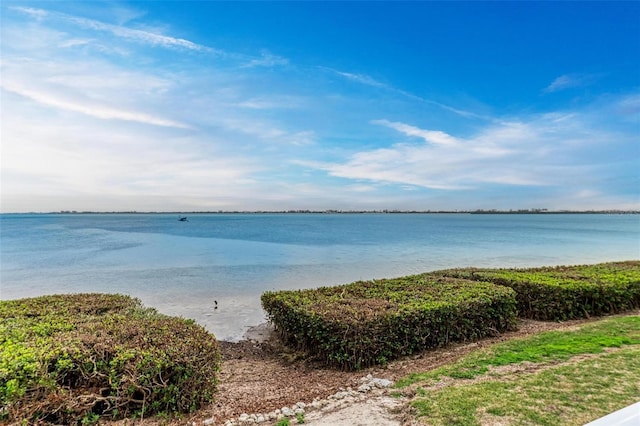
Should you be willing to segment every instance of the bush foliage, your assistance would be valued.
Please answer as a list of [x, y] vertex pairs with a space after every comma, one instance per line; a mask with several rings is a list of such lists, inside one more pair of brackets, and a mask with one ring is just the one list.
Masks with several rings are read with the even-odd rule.
[[189, 412], [212, 400], [217, 386], [217, 373], [220, 367], [220, 350], [214, 337], [192, 321], [180, 318], [163, 316], [151, 309], [144, 309], [138, 300], [120, 295], [92, 294], [58, 295], [0, 302], [0, 406], [0, 419], [33, 423], [78, 424], [104, 417], [115, 418], [142, 416], [154, 413]]
[[640, 307], [640, 261], [626, 261], [588, 265], [549, 267], [522, 269], [479, 269], [473, 268], [438, 271], [434, 275], [462, 278], [481, 281], [487, 281], [513, 288], [517, 295], [519, 316], [541, 320], [562, 320], [616, 313], [635, 308]]
[[422, 274], [408, 277], [361, 282], [335, 287], [325, 287], [309, 290], [266, 292], [261, 297], [263, 307], [285, 341], [302, 350], [311, 352], [327, 364], [345, 369], [357, 369], [385, 362], [394, 358], [452, 342], [478, 338], [516, 328], [515, 294], [512, 289], [487, 283]]

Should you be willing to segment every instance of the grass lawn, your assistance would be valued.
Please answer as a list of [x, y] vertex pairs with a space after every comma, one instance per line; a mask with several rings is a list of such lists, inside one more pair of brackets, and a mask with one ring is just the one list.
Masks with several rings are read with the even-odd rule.
[[581, 425], [640, 400], [640, 315], [630, 315], [624, 317], [608, 318], [570, 331], [552, 332], [506, 342], [472, 353], [457, 362], [426, 373], [409, 375], [397, 383], [399, 387], [413, 386], [418, 394], [413, 403], [417, 417], [426, 424], [445, 425]]

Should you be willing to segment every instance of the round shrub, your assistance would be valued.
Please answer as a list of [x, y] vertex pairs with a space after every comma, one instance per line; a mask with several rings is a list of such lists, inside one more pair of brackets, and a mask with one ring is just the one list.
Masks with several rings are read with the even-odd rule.
[[156, 413], [190, 412], [213, 400], [220, 366], [220, 351], [215, 337], [190, 320], [162, 315], [151, 309], [144, 309], [138, 300], [120, 295], [80, 294], [46, 296], [35, 298], [0, 302], [0, 388], [1, 418], [11, 421], [22, 420], [60, 424], [78, 424], [103, 417], [116, 419], [131, 416], [145, 416]]

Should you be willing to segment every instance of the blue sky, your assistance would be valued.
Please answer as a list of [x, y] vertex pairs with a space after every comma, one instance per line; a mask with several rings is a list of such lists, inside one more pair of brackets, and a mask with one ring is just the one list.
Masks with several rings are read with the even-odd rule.
[[1, 25], [2, 212], [76, 210], [194, 211], [199, 210], [369, 209], [433, 210], [454, 209], [640, 209], [640, 2], [389, 2], [9, 1], [0, 4]]

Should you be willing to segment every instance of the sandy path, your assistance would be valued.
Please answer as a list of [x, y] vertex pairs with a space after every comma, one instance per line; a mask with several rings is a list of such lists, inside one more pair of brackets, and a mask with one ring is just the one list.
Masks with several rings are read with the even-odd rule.
[[363, 401], [357, 402], [352, 404], [329, 412], [321, 410], [311, 412], [305, 415], [305, 425], [320, 426], [399, 426], [403, 425], [402, 416], [397, 413], [402, 409], [404, 401], [384, 395], [379, 396], [372, 396]]

